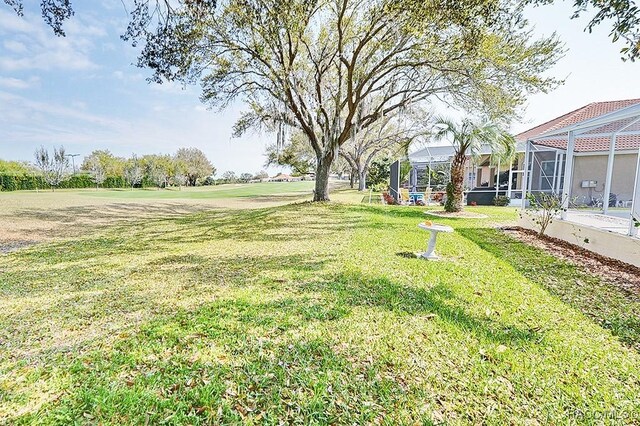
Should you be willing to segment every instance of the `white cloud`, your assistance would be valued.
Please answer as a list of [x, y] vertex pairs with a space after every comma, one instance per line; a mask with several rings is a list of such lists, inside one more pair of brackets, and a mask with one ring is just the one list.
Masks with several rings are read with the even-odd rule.
[[124, 81], [127, 82], [140, 82], [144, 81], [144, 77], [141, 73], [137, 72], [138, 73], [133, 73], [130, 71], [124, 72], [120, 70], [117, 70], [112, 73], [112, 76], [118, 80]]
[[87, 14], [83, 14], [81, 19], [76, 16], [65, 23], [65, 32], [72, 37], [76, 36], [99, 37], [105, 37], [109, 34], [101, 22]]
[[191, 86], [186, 86], [181, 83], [173, 81], [168, 82], [164, 82], [161, 84], [154, 84], [150, 85], [151, 89], [154, 91], [170, 94], [176, 95], [177, 94], [193, 94], [193, 91], [191, 90]]
[[35, 69], [44, 70], [56, 69], [77, 70], [84, 70], [96, 68], [96, 65], [88, 58], [66, 49], [44, 52], [31, 57], [13, 58], [0, 58], [0, 68], [9, 71], [31, 70]]
[[0, 76], [0, 87], [11, 89], [26, 89], [30, 87], [30, 82], [20, 79], [9, 77], [4, 77]]
[[25, 33], [31, 31], [32, 25], [26, 19], [22, 17], [18, 17], [16, 14], [5, 9], [0, 10], [0, 26], [3, 30], [3, 32], [10, 33]]
[[71, 101], [71, 106], [77, 109], [84, 110], [88, 109], [87, 108], [87, 106], [86, 102], [80, 101], [73, 101], [72, 103]]
[[97, 126], [112, 128], [121, 125], [120, 121], [94, 114], [83, 111], [84, 102], [70, 102], [71, 107], [49, 103], [34, 101], [27, 98], [6, 92], [0, 91], [0, 123], [2, 123], [2, 116], [6, 113], [21, 114], [25, 117], [33, 116], [35, 120], [39, 117], [45, 117], [49, 121], [55, 121], [52, 119], [63, 119], [69, 123], [72, 129], [75, 124], [68, 121], [74, 120]]
[[86, 18], [82, 20], [75, 18], [67, 23], [65, 29], [67, 33], [67, 37], [56, 37], [39, 16], [31, 15], [20, 17], [6, 10], [0, 10], [0, 35], [3, 39], [3, 50], [0, 50], [0, 69], [13, 72], [23, 70], [50, 70], [54, 69], [73, 70], [86, 70], [98, 67], [89, 57], [94, 46], [94, 40], [107, 35], [106, 31], [96, 23]]
[[222, 113], [201, 110], [195, 99], [182, 105], [170, 104], [159, 104], [151, 101], [141, 103], [136, 117], [120, 119], [90, 112], [90, 107], [84, 110], [83, 105], [69, 101], [64, 103], [40, 102], [0, 90], [0, 158], [10, 158], [30, 160], [33, 152], [39, 146], [62, 145], [85, 156], [95, 149], [108, 149], [118, 155], [129, 155], [133, 152], [140, 154], [153, 153], [173, 153], [180, 147], [198, 147], [204, 151], [221, 173], [226, 170], [234, 170], [238, 172], [255, 172], [263, 168], [265, 144], [270, 138], [264, 135], [248, 135], [240, 139], [231, 139], [231, 127], [240, 114], [236, 107]]
[[24, 53], [28, 50], [25, 44], [15, 40], [5, 40], [3, 43], [4, 48], [9, 51], [11, 52], [18, 53]]

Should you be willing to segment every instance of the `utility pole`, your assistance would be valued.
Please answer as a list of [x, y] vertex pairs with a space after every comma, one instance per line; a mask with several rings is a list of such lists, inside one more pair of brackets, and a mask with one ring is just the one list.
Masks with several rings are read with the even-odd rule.
[[72, 161], [73, 174], [75, 175], [76, 173], [75, 163], [74, 159], [75, 157], [81, 155], [79, 154], [66, 154], [67, 157], [71, 157]]

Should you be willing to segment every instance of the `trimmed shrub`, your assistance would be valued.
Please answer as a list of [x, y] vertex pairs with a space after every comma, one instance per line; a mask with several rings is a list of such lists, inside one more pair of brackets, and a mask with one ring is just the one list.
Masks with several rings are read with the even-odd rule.
[[[0, 191], [34, 190], [51, 189], [41, 176], [33, 175], [22, 175], [0, 174]], [[76, 174], [61, 182], [58, 188], [69, 189], [94, 188], [97, 187], [90, 176], [86, 174]], [[122, 176], [109, 176], [100, 187], [105, 188], [126, 188], [127, 184]], [[146, 186], [152, 186], [149, 182]]]
[[510, 198], [504, 195], [499, 195], [495, 197], [494, 196], [493, 203], [496, 206], [505, 206], [509, 205], [510, 201]]
[[383, 192], [382, 196], [385, 203], [390, 205], [394, 205], [398, 204], [394, 197], [387, 192]]
[[0, 191], [7, 191], [26, 190], [47, 188], [48, 185], [44, 182], [44, 179], [40, 176], [26, 175], [22, 175], [0, 174]]

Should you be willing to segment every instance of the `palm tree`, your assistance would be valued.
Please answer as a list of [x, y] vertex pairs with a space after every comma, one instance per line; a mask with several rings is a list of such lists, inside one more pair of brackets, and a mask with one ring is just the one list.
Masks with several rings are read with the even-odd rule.
[[463, 207], [463, 195], [464, 173], [467, 155], [477, 155], [482, 148], [488, 148], [498, 155], [511, 157], [515, 150], [515, 139], [494, 122], [476, 122], [467, 118], [458, 123], [450, 119], [440, 117], [435, 119], [433, 139], [437, 141], [447, 140], [451, 142], [455, 151], [451, 166], [451, 177], [447, 187], [447, 199], [445, 205], [445, 212], [460, 212]]

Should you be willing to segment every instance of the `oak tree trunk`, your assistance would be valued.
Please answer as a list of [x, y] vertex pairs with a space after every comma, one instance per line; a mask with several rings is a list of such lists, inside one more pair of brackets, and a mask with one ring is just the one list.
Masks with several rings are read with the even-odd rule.
[[318, 159], [316, 170], [314, 196], [313, 201], [329, 201], [329, 178], [330, 170], [332, 159], [326, 157], [328, 156], [324, 156]]
[[364, 191], [366, 188], [366, 184], [367, 174], [366, 170], [361, 170], [358, 172], [359, 176], [359, 181], [358, 190], [360, 191]]

